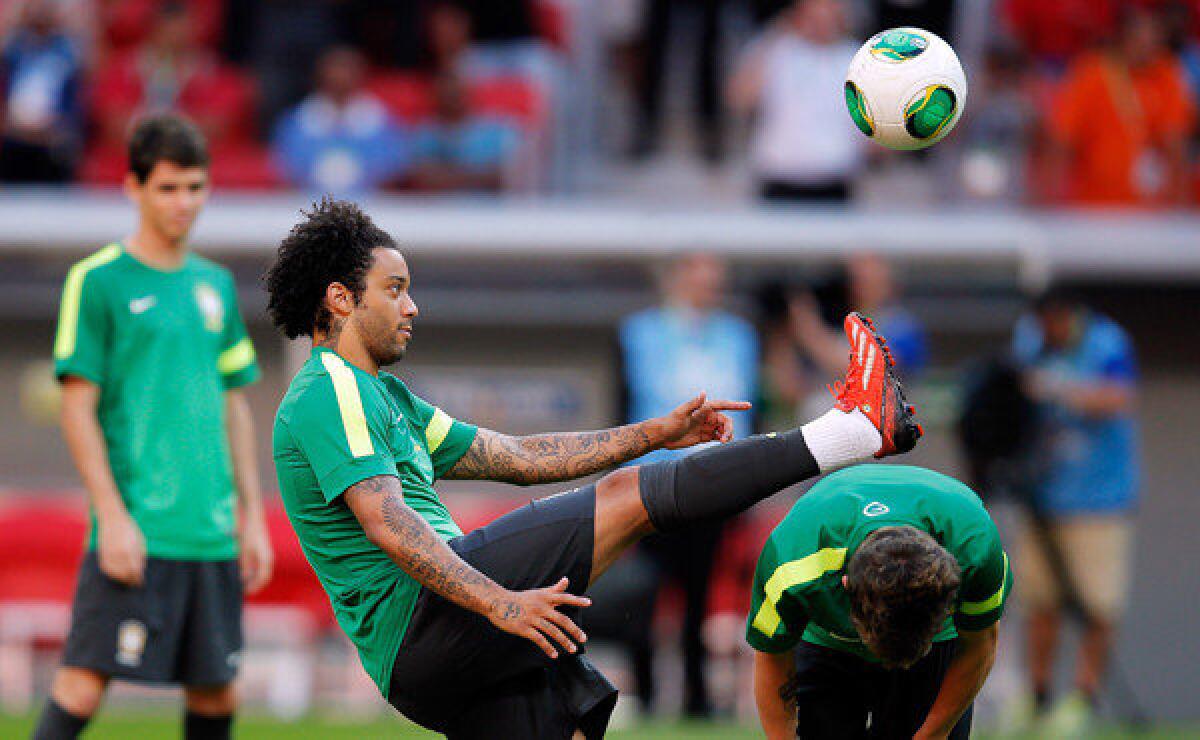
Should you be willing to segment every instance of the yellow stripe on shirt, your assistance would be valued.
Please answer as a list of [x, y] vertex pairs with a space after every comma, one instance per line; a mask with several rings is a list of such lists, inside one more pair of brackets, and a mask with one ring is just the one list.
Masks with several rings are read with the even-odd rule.
[[1002, 582], [999, 588], [992, 596], [985, 600], [973, 602], [961, 602], [958, 611], [964, 615], [973, 616], [989, 612], [1001, 606], [1008, 583], [1009, 564], [1007, 553], [1003, 554], [1003, 564]]
[[450, 430], [454, 420], [440, 408], [436, 408], [425, 430], [428, 451], [431, 455], [437, 450], [444, 441]]
[[322, 361], [332, 380], [346, 437], [351, 454], [355, 458], [369, 456], [375, 453], [369, 433], [356, 378], [352, 369], [336, 354], [326, 352], [321, 355]]
[[245, 369], [255, 361], [256, 355], [253, 345], [249, 337], [244, 337], [238, 342], [219, 354], [217, 362], [217, 369], [223, 375], [229, 375]]
[[78, 334], [79, 318], [83, 285], [87, 274], [92, 270], [116, 259], [121, 253], [121, 246], [115, 243], [107, 246], [77, 263], [68, 271], [61, 300], [58, 329], [54, 349], [54, 357], [59, 360], [71, 357], [75, 351]]
[[847, 548], [825, 548], [803, 558], [787, 562], [778, 566], [764, 585], [764, 600], [752, 623], [753, 627], [767, 637], [773, 636], [781, 621], [777, 610], [779, 600], [784, 592], [791, 588], [813, 581], [828, 572], [840, 569], [844, 564]]

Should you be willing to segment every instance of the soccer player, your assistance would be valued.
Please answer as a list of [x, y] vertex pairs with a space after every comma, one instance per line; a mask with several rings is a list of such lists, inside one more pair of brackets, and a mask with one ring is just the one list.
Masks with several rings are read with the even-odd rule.
[[972, 703], [994, 663], [999, 619], [1011, 588], [1011, 572], [995, 526], [978, 497], [968, 487], [947, 476], [917, 466], [855, 466], [824, 478], [800, 499], [768, 539], [757, 566], [746, 638], [755, 651], [754, 692], [762, 725], [769, 740], [798, 737], [822, 740], [968, 738]]
[[185, 738], [229, 738], [237, 699], [232, 685], [240, 656], [242, 591], [259, 589], [269, 577], [272, 558], [262, 509], [251, 418], [241, 388], [259, 378], [256, 357], [237, 307], [234, 281], [227, 270], [188, 251], [187, 236], [209, 193], [207, 146], [196, 128], [178, 117], [164, 116], [143, 119], [131, 133], [125, 191], [139, 211], [134, 235], [77, 263], [66, 275], [53, 355], [63, 391], [62, 430], [90, 498], [92, 521], [87, 553], [81, 566], [63, 662], [33, 737], [42, 740], [77, 737], [97, 709], [111, 678], [184, 685], [186, 699]]
[[404, 356], [418, 315], [408, 266], [396, 243], [352, 203], [325, 200], [314, 207], [283, 241], [267, 277], [271, 317], [288, 337], [312, 336], [313, 353], [292, 381], [276, 416], [272, 449], [284, 504], [304, 550], [332, 602], [339, 624], [357, 647], [362, 663], [382, 694], [409, 719], [454, 738], [561, 738], [602, 736], [617, 692], [579, 651], [586, 638], [576, 624], [587, 587], [628, 547], [652, 531], [668, 532], [730, 516], [791, 484], [857, 461], [910, 450], [921, 432], [890, 368], [882, 342], [861, 318], [851, 315], [845, 324], [856, 349], [835, 409], [801, 428], [712, 446], [691, 456], [612, 472], [593, 485], [534, 501], [464, 536], [432, 487], [438, 478], [499, 480], [519, 484], [565, 481], [601, 471], [651, 451], [730, 439], [732, 424], [722, 412], [748, 409], [748, 403], [709, 400], [702, 394], [661, 417], [613, 429], [514, 437], [463, 423], [415, 395], [396, 377], [380, 370]]

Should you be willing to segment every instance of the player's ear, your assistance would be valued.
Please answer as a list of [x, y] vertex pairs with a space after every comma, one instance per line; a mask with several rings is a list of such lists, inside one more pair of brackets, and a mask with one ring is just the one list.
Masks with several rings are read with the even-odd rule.
[[345, 316], [350, 314], [356, 304], [353, 294], [345, 285], [339, 282], [332, 282], [327, 286], [324, 300], [327, 307], [334, 316]]
[[143, 185], [138, 179], [136, 175], [132, 172], [127, 172], [123, 180], [123, 190], [126, 196], [132, 201], [137, 202], [141, 193]]
[[844, 574], [843, 575], [841, 579], [841, 582], [844, 589], [848, 587], [848, 575]]

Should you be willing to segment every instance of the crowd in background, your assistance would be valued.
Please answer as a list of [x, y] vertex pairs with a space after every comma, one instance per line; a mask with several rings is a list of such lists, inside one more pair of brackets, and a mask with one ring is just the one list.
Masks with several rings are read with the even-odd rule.
[[[1185, 0], [997, 1], [979, 6], [947, 0], [624, 0], [588, 10], [569, 0], [295, 0], [10, 0], [2, 5], [0, 182], [114, 184], [123, 173], [121, 144], [131, 119], [148, 111], [177, 109], [197, 120], [214, 145], [213, 177], [225, 187], [288, 187], [351, 194], [385, 189], [431, 191], [563, 190], [555, 172], [599, 146], [602, 159], [652, 167], [666, 134], [675, 134], [666, 105], [672, 82], [695, 110], [695, 153], [709, 165], [743, 161], [757, 196], [770, 200], [852, 201], [865, 175], [890, 166], [898, 157], [870, 144], [852, 127], [840, 93], [846, 67], [861, 39], [888, 26], [915, 25], [943, 35], [960, 51], [970, 79], [969, 114], [935, 157], [907, 158], [928, 169], [940, 158], [943, 194], [970, 200], [1051, 204], [1177, 206], [1196, 202], [1196, 102], [1200, 89], [1200, 4]], [[622, 97], [619, 126], [584, 118], [607, 115], [588, 99]], [[600, 130], [590, 143], [580, 138], [597, 128], [624, 131], [620, 142]], [[743, 120], [750, 131], [744, 145], [738, 133]]]

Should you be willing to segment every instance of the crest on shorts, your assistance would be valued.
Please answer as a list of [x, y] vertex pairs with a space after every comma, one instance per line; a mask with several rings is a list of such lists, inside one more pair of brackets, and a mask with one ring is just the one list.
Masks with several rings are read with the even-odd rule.
[[203, 317], [206, 330], [215, 333], [222, 332], [224, 325], [224, 307], [219, 294], [213, 287], [206, 283], [200, 282], [194, 287], [194, 294], [197, 305]]
[[117, 636], [116, 662], [121, 665], [131, 667], [140, 666], [146, 645], [148, 633], [145, 624], [138, 620], [129, 619], [123, 621], [118, 625]]

